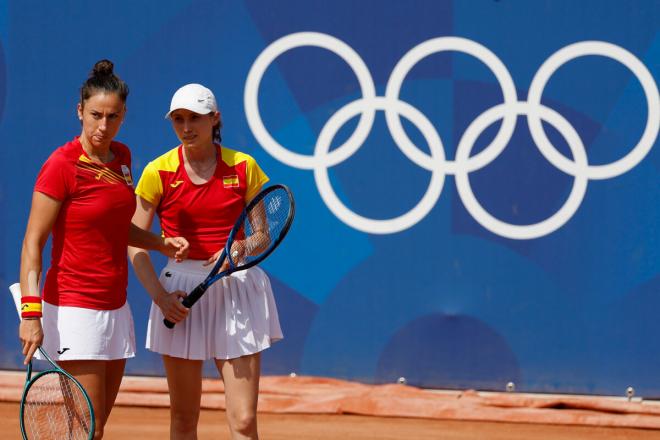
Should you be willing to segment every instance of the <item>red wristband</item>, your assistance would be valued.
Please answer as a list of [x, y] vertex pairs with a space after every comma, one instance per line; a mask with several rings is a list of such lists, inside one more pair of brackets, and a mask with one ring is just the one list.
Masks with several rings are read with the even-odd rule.
[[42, 317], [42, 304], [41, 297], [37, 296], [22, 296], [21, 299], [21, 318], [38, 318]]

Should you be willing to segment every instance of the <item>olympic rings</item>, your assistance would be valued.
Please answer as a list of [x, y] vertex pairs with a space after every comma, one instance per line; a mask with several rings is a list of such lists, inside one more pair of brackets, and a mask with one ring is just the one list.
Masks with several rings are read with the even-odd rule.
[[[448, 50], [459, 51], [473, 56], [483, 62], [494, 74], [501, 86], [504, 103], [510, 105], [515, 103], [517, 99], [514, 82], [504, 64], [488, 49], [470, 40], [454, 37], [442, 37], [429, 40], [420, 44], [408, 52], [396, 65], [391, 75], [386, 88], [386, 96], [392, 99], [397, 99], [404, 79], [407, 74], [417, 62], [429, 55], [438, 52]], [[491, 144], [469, 161], [474, 164], [470, 167], [470, 171], [475, 171], [496, 158], [506, 147], [514, 132], [516, 123], [516, 116], [514, 112], [505, 115], [499, 132]], [[386, 121], [393, 138], [402, 151], [416, 164], [430, 170], [432, 167], [428, 160], [428, 157], [414, 146], [407, 136], [396, 114], [386, 108]]]
[[[660, 98], [654, 78], [643, 63], [627, 50], [610, 43], [599, 41], [585, 41], [566, 46], [549, 57], [541, 66], [532, 80], [526, 102], [518, 101], [513, 79], [502, 61], [487, 48], [471, 40], [458, 37], [441, 37], [428, 40], [418, 45], [405, 54], [393, 69], [383, 97], [376, 96], [374, 83], [366, 64], [349, 45], [330, 35], [312, 32], [302, 32], [288, 35], [273, 42], [257, 57], [246, 79], [244, 102], [248, 124], [257, 140], [268, 153], [283, 163], [296, 168], [313, 170], [319, 193], [330, 210], [342, 221], [354, 229], [373, 234], [392, 234], [412, 227], [427, 215], [441, 196], [445, 175], [454, 174], [458, 193], [468, 212], [486, 229], [505, 238], [516, 239], [534, 239], [550, 234], [568, 222], [579, 208], [584, 197], [589, 180], [614, 178], [632, 169], [644, 159], [653, 146], [660, 130]], [[629, 69], [641, 84], [647, 103], [647, 123], [638, 143], [623, 157], [609, 164], [589, 165], [585, 147], [574, 127], [555, 111], [541, 104], [543, 91], [551, 76], [564, 64], [576, 58], [589, 55], [605, 56], [619, 62]], [[319, 134], [313, 155], [297, 154], [283, 147], [268, 132], [261, 119], [258, 103], [258, 92], [262, 77], [271, 63], [284, 52], [302, 46], [315, 46], [331, 51], [343, 59], [356, 75], [363, 97], [344, 106], [330, 118]], [[526, 115], [531, 135], [541, 154], [556, 168], [575, 178], [572, 190], [563, 206], [547, 219], [531, 225], [510, 224], [494, 217], [481, 206], [470, 186], [468, 174], [488, 165], [502, 153], [510, 141], [519, 115]], [[440, 51], [458, 51], [475, 57], [492, 71], [502, 90], [503, 103], [486, 110], [471, 123], [459, 141], [454, 161], [447, 160], [440, 136], [427, 118], [418, 110], [398, 98], [406, 74], [423, 58]], [[349, 159], [362, 145], [371, 131], [377, 109], [384, 111], [388, 127], [397, 146], [414, 163], [432, 173], [428, 188], [416, 206], [401, 216], [385, 220], [370, 219], [356, 214], [344, 205], [332, 189], [327, 169]], [[541, 120], [553, 125], [566, 140], [572, 154], [572, 160], [562, 155], [547, 138]], [[469, 156], [476, 141], [484, 130], [500, 118], [503, 122], [491, 144], [474, 156]], [[419, 129], [428, 144], [430, 155], [417, 148], [409, 138], [401, 125], [400, 116], [405, 117]], [[332, 140], [343, 124], [357, 114], [361, 114], [358, 125], [346, 142], [329, 152]]]
[[358, 100], [346, 105], [332, 116], [321, 132], [316, 145], [315, 154], [323, 156], [329, 149], [332, 139], [342, 125], [360, 111], [377, 109], [386, 110], [395, 110], [417, 125], [424, 136], [429, 146], [433, 160], [437, 165], [433, 171], [431, 180], [426, 193], [418, 204], [406, 214], [390, 220], [373, 220], [358, 215], [349, 210], [339, 199], [334, 192], [330, 183], [326, 165], [319, 164], [314, 169], [314, 174], [317, 186], [322, 197], [327, 206], [333, 206], [332, 210], [338, 218], [355, 229], [371, 233], [385, 234], [398, 232], [406, 229], [415, 224], [432, 209], [440, 195], [444, 184], [444, 173], [442, 167], [444, 160], [444, 150], [439, 136], [430, 121], [419, 111], [407, 103], [400, 101], [393, 101], [383, 97]]
[[[660, 99], [654, 79], [642, 62], [629, 52], [622, 48], [607, 42], [593, 41], [586, 41], [567, 46], [557, 52], [547, 59], [539, 69], [531, 83], [527, 101], [534, 105], [539, 105], [544, 88], [551, 75], [565, 63], [580, 56], [597, 55], [608, 57], [618, 61], [631, 70], [640, 82], [644, 91], [647, 102], [647, 122], [644, 132], [637, 145], [624, 157], [610, 164], [588, 167], [587, 176], [592, 179], [606, 179], [618, 176], [630, 170], [643, 160], [653, 146], [660, 126]], [[536, 114], [530, 113], [528, 117], [530, 131], [535, 142], [541, 152], [549, 162], [562, 171], [570, 175], [574, 175], [573, 167], [569, 160], [556, 151], [547, 138], [542, 128], [541, 122]]]
[[579, 207], [586, 191], [588, 181], [585, 171], [588, 165], [585, 148], [575, 129], [565, 119], [552, 109], [541, 105], [534, 106], [528, 102], [519, 102], [512, 105], [501, 104], [491, 108], [476, 118], [466, 130], [459, 144], [456, 154], [456, 163], [462, 163], [468, 159], [470, 152], [478, 137], [485, 129], [499, 118], [508, 114], [525, 114], [529, 115], [533, 112], [539, 112], [536, 116], [551, 123], [564, 137], [567, 141], [577, 166], [582, 171], [574, 174], [575, 180], [573, 188], [563, 207], [556, 213], [547, 219], [534, 225], [512, 225], [495, 218], [482, 208], [470, 186], [467, 169], [458, 166], [458, 171], [455, 175], [457, 189], [465, 207], [478, 222], [487, 229], [501, 236], [514, 239], [529, 239], [547, 235], [561, 227], [572, 217]]
[[256, 59], [247, 76], [244, 100], [245, 111], [248, 115], [248, 123], [252, 131], [265, 149], [274, 157], [286, 164], [298, 168], [311, 169], [320, 164], [324, 163], [328, 166], [337, 165], [349, 157], [359, 149], [368, 136], [372, 126], [375, 114], [374, 110], [362, 114], [358, 127], [345, 144], [337, 148], [326, 157], [307, 156], [294, 153], [281, 146], [278, 142], [273, 139], [263, 125], [258, 108], [258, 91], [261, 80], [267, 68], [273, 60], [286, 51], [301, 46], [316, 46], [332, 51], [344, 59], [356, 74], [364, 98], [373, 98], [376, 94], [372, 77], [365, 63], [352, 48], [334, 37], [325, 34], [302, 32], [283, 37], [269, 45]]

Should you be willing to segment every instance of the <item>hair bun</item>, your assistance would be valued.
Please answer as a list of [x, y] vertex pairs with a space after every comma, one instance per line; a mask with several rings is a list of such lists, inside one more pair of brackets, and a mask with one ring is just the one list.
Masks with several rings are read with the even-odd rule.
[[113, 74], [114, 65], [110, 60], [105, 59], [99, 61], [95, 64], [91, 73], [89, 77], [99, 77], [112, 76]]
[[124, 81], [114, 74], [114, 64], [109, 60], [103, 59], [95, 63], [88, 77], [83, 84], [80, 90], [80, 102], [83, 106], [88, 99], [98, 93], [116, 93], [125, 104], [129, 92], [128, 87]]

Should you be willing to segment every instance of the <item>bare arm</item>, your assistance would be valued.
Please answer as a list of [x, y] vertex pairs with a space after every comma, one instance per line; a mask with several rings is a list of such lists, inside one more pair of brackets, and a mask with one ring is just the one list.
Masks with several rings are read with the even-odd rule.
[[188, 242], [182, 237], [164, 238], [152, 233], [148, 230], [142, 229], [133, 223], [130, 225], [128, 245], [135, 247], [152, 250], [157, 250], [169, 257], [174, 258], [178, 261], [181, 261], [187, 257], [189, 246]]
[[[186, 296], [185, 292], [178, 291], [170, 293], [165, 290], [158, 279], [148, 252], [144, 249], [136, 246], [129, 246], [128, 251], [129, 258], [133, 266], [135, 272], [139, 280], [153, 301], [161, 310], [166, 318], [172, 322], [178, 322], [184, 319], [188, 313], [188, 309], [180, 304], [179, 298]], [[155, 206], [137, 195], [137, 205], [135, 213], [132, 220], [132, 228], [148, 231], [151, 227], [155, 213]], [[187, 251], [187, 241], [186, 243], [186, 253]]]
[[[245, 240], [235, 240], [232, 244], [231, 253], [233, 262], [240, 264], [246, 256], [257, 255], [264, 250], [270, 245], [270, 241], [269, 230], [266, 217], [265, 209], [262, 202], [261, 202], [252, 209], [248, 215], [248, 220], [252, 228], [253, 234]], [[206, 266], [213, 264], [219, 259], [223, 249], [220, 249], [203, 264]], [[227, 260], [220, 269], [221, 273], [229, 268], [229, 262]], [[245, 204], [250, 204], [252, 199]], [[261, 187], [257, 193], [261, 192]]]
[[236, 264], [241, 264], [246, 257], [251, 256], [258, 255], [267, 249], [271, 242], [271, 238], [269, 234], [269, 228], [263, 199], [254, 206], [248, 214], [247, 220], [251, 226], [252, 234], [244, 239], [233, 241], [231, 249], [232, 259]]
[[[44, 246], [51, 232], [61, 207], [61, 202], [40, 192], [33, 192], [32, 204], [21, 253], [20, 282], [22, 296], [40, 296], [39, 284], [42, 271], [42, 254]], [[43, 341], [43, 331], [40, 319], [22, 319], [19, 328], [19, 337], [22, 344], [22, 353], [26, 356], [23, 364], [27, 364]]]

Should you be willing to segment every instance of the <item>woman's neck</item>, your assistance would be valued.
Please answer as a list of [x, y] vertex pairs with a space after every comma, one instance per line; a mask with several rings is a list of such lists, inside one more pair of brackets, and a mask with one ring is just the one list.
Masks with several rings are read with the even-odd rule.
[[183, 146], [183, 150], [185, 158], [190, 162], [201, 163], [215, 161], [217, 153], [215, 144], [211, 143], [206, 145], [189, 147]]
[[106, 144], [108, 146], [96, 147], [89, 142], [83, 133], [80, 135], [79, 140], [85, 153], [95, 162], [101, 163], [105, 164], [110, 162], [115, 158], [110, 148], [110, 143]]
[[203, 184], [209, 181], [215, 173], [217, 165], [217, 153], [214, 143], [209, 146], [191, 147], [183, 147], [184, 166], [190, 180], [195, 184]]

